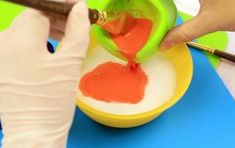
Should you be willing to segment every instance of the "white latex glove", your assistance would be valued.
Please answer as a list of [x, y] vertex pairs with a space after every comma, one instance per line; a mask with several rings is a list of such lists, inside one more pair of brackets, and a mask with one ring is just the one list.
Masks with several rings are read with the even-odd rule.
[[0, 33], [0, 115], [3, 128], [4, 138], [2, 142], [3, 148], [61, 148], [66, 147], [67, 136], [74, 116], [76, 95], [79, 76], [79, 71], [83, 60], [85, 56], [89, 40], [89, 27], [88, 10], [85, 2], [82, 1], [75, 5], [68, 19], [66, 27], [65, 36], [62, 41], [60, 50], [54, 54], [50, 54], [47, 50], [47, 40], [49, 35], [50, 25], [49, 18], [38, 11], [30, 9], [25, 11], [17, 18], [9, 29]]
[[[50, 33], [50, 38], [57, 39], [55, 40], [60, 40], [62, 39], [64, 35], [66, 22], [67, 18], [62, 16], [58, 16], [53, 14], [54, 15], [50, 14], [46, 14], [50, 17], [51, 22]], [[54, 1], [64, 3], [72, 3], [72, 4], [76, 3], [82, 0], [48, 0], [50, 1]]]

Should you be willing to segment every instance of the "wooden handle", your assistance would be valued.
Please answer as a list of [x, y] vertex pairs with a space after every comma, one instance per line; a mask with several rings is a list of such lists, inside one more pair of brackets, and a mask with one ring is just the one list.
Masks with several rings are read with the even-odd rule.
[[224, 52], [219, 50], [215, 50], [214, 55], [221, 57], [227, 60], [235, 63], [235, 55], [230, 53]]
[[[73, 4], [67, 3], [63, 3], [51, 1], [43, 0], [2, 0], [5, 1], [10, 2], [25, 6], [33, 8], [39, 10], [47, 12], [49, 12], [61, 15], [67, 17], [73, 6]], [[98, 11], [94, 9], [89, 9], [89, 17], [91, 24], [95, 24], [98, 21], [99, 17], [99, 11]]]
[[71, 10], [73, 5], [71, 4], [65, 3], [61, 3], [52, 1], [40, 0], [3, 0], [6, 1], [18, 4], [29, 7], [40, 10], [42, 11], [55, 13], [60, 15], [67, 16]]

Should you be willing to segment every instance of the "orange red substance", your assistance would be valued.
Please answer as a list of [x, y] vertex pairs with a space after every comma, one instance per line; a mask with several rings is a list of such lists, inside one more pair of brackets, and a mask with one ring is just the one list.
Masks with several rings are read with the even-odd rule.
[[[144, 46], [148, 39], [150, 35], [152, 28], [152, 24], [151, 20], [145, 19], [135, 19], [134, 25], [129, 31], [124, 34], [111, 34], [112, 39], [116, 44], [122, 53], [129, 61], [127, 65], [123, 65], [116, 63], [108, 62], [100, 65], [92, 71], [88, 73], [83, 76], [80, 82], [80, 86], [79, 87], [83, 94], [84, 95], [101, 101], [110, 102], [128, 103], [135, 104], [142, 100], [144, 96], [145, 88], [148, 82], [148, 78], [138, 63], [133, 62], [136, 55], [139, 50]], [[110, 27], [115, 26], [116, 22], [114, 21], [107, 25]]]

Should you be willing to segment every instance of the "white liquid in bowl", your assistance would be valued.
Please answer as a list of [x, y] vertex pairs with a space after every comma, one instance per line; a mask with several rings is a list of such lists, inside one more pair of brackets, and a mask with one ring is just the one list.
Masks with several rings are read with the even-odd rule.
[[[132, 115], [150, 111], [159, 107], [167, 102], [171, 98], [174, 93], [176, 87], [176, 83], [177, 79], [174, 67], [168, 59], [161, 55], [154, 55], [150, 60], [146, 62], [141, 65], [142, 68], [148, 76], [148, 83], [146, 87], [145, 94], [144, 98], [140, 102], [136, 104], [129, 104], [112, 102], [110, 103], [101, 101], [88, 97], [83, 96], [79, 90], [79, 99], [91, 107], [100, 111], [113, 114], [124, 115]], [[89, 52], [87, 57], [84, 63], [82, 71], [82, 75], [86, 74], [86, 73], [91, 71], [99, 65], [108, 62], [116, 62], [125, 64], [125, 62], [113, 56], [109, 53], [101, 46], [97, 46], [97, 47], [93, 49]]]

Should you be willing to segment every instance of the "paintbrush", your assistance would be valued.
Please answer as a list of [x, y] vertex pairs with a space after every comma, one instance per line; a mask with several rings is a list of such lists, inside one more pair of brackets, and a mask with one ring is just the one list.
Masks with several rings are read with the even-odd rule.
[[232, 62], [235, 63], [235, 55], [227, 52], [221, 51], [217, 49], [213, 48], [200, 44], [193, 42], [187, 42], [186, 44], [189, 46], [194, 48], [197, 49], [204, 51], [208, 53], [222, 58]]
[[[109, 22], [109, 21], [119, 17], [122, 19], [118, 19], [119, 21], [115, 27], [111, 29], [109, 28], [103, 28], [107, 31], [113, 34], [121, 34], [124, 32], [126, 32], [127, 28], [130, 28], [130, 25], [133, 23], [129, 23], [127, 22], [132, 22], [132, 18], [128, 17], [124, 17], [128, 15], [127, 11], [122, 13], [118, 12], [110, 12], [100, 11], [96, 9], [89, 9], [89, 17], [91, 24], [95, 24], [101, 26], [103, 26]], [[67, 17], [73, 6], [73, 4], [69, 3], [64, 3], [52, 1], [44, 0], [1, 0], [3, 1], [10, 2], [33, 8], [39, 10], [52, 13], [63, 16]]]

